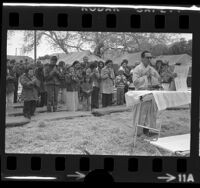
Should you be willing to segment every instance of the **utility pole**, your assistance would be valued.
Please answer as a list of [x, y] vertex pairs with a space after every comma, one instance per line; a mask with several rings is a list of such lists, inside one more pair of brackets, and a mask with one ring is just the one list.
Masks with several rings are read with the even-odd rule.
[[36, 64], [37, 52], [37, 42], [36, 39], [37, 41], [36, 37], [36, 33], [37, 35], [36, 30], [34, 30], [34, 60]]

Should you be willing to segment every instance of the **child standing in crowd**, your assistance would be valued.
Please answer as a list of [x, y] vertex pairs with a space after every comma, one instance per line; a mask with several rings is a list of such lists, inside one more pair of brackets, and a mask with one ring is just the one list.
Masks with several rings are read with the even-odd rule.
[[125, 97], [124, 93], [124, 89], [127, 83], [127, 80], [125, 76], [124, 75], [124, 71], [121, 67], [118, 72], [118, 76], [117, 76], [115, 81], [117, 90], [117, 105], [123, 105], [124, 103], [124, 99]]
[[38, 99], [38, 92], [39, 82], [35, 76], [34, 77], [34, 73], [33, 66], [31, 65], [27, 65], [29, 66], [26, 66], [25, 72], [20, 78], [20, 82], [22, 86], [22, 100], [24, 101], [24, 105], [23, 109], [24, 117], [28, 118], [30, 119], [34, 114], [36, 108], [36, 104]]
[[91, 109], [91, 94], [93, 89], [92, 86], [92, 82], [91, 77], [88, 76], [84, 78], [84, 81], [82, 85], [81, 84], [81, 88], [83, 93], [83, 98], [82, 102], [83, 106], [83, 110], [88, 111], [92, 110]]

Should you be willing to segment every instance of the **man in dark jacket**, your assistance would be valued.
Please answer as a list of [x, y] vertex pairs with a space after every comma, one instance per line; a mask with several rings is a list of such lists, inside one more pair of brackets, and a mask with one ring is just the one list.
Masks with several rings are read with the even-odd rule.
[[60, 85], [61, 75], [59, 71], [57, 66], [56, 65], [57, 61], [57, 57], [56, 56], [52, 56], [50, 60], [50, 62], [49, 66], [45, 68], [44, 72], [45, 84], [47, 92], [47, 111], [50, 112], [52, 111], [52, 106], [54, 113], [57, 109], [58, 99], [58, 94]]
[[39, 99], [37, 106], [39, 107], [42, 107], [46, 105], [47, 105], [47, 93], [45, 89], [44, 82], [45, 82], [44, 75], [44, 68], [41, 62], [42, 61], [37, 61], [36, 66], [37, 66], [35, 70], [35, 75], [38, 80], [39, 80], [40, 84], [39, 91], [38, 90], [39, 97], [40, 101]]

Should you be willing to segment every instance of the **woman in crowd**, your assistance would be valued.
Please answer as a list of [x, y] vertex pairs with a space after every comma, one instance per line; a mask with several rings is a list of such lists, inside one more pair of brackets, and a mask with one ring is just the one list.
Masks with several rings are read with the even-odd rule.
[[[124, 87], [124, 97], [125, 95], [125, 93], [128, 92], [129, 85], [132, 79], [131, 77], [130, 70], [128, 67], [128, 60], [126, 59], [124, 59], [121, 64], [121, 67], [119, 68], [123, 69], [124, 72], [123, 73], [126, 78], [127, 81]], [[125, 101], [125, 97], [124, 98], [124, 103]]]
[[156, 71], [160, 74], [159, 75], [161, 74], [163, 62], [162, 60], [157, 60], [155, 66]]
[[112, 62], [113, 64], [112, 60], [107, 60], [105, 63], [105, 67], [103, 68], [101, 72], [102, 86], [102, 106], [104, 107], [111, 106], [112, 104], [112, 96], [114, 89], [114, 78], [115, 80], [114, 70], [112, 68]]
[[177, 77], [177, 74], [172, 72], [169, 68], [169, 66], [168, 62], [164, 61], [166, 62], [162, 62], [162, 67], [160, 75], [161, 77], [162, 86], [163, 86], [165, 90], [176, 90], [175, 86], [175, 82], [174, 81], [175, 77]]
[[23, 109], [24, 117], [31, 119], [31, 116], [33, 116], [35, 112], [37, 100], [38, 100], [38, 89], [40, 85], [39, 86], [39, 82], [37, 79], [34, 74], [34, 69], [32, 65], [27, 65], [25, 71], [25, 72], [20, 78], [20, 82], [22, 86], [22, 100], [24, 101], [24, 105]]
[[91, 101], [91, 105], [92, 109], [95, 108], [99, 108], [99, 93], [100, 89], [99, 85], [100, 87], [99, 80], [100, 76], [99, 75], [99, 71], [97, 69], [97, 64], [98, 63], [94, 62], [90, 64], [90, 68], [88, 68], [86, 72], [86, 76], [89, 76], [91, 79], [93, 89], [92, 92]]
[[77, 74], [76, 74], [73, 66], [70, 66], [68, 69], [67, 75], [66, 73], [65, 76], [67, 92], [66, 97], [67, 95], [67, 106], [68, 110], [73, 111], [74, 111], [78, 110], [79, 106], [78, 89], [79, 91], [80, 82], [78, 77]]

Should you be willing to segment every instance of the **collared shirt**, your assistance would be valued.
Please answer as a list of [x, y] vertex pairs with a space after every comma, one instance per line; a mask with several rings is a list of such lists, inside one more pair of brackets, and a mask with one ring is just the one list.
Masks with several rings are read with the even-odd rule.
[[[144, 66], [142, 62], [137, 66], [136, 66], [134, 70], [133, 71], [133, 78], [132, 76], [133, 83], [136, 89], [136, 90], [143, 89], [148, 89], [149, 85], [158, 85], [159, 83], [158, 79], [160, 78], [159, 74], [158, 73], [154, 68], [149, 65], [146, 67]], [[149, 70], [150, 71], [152, 76], [151, 75], [151, 79], [148, 78], [146, 74]]]

